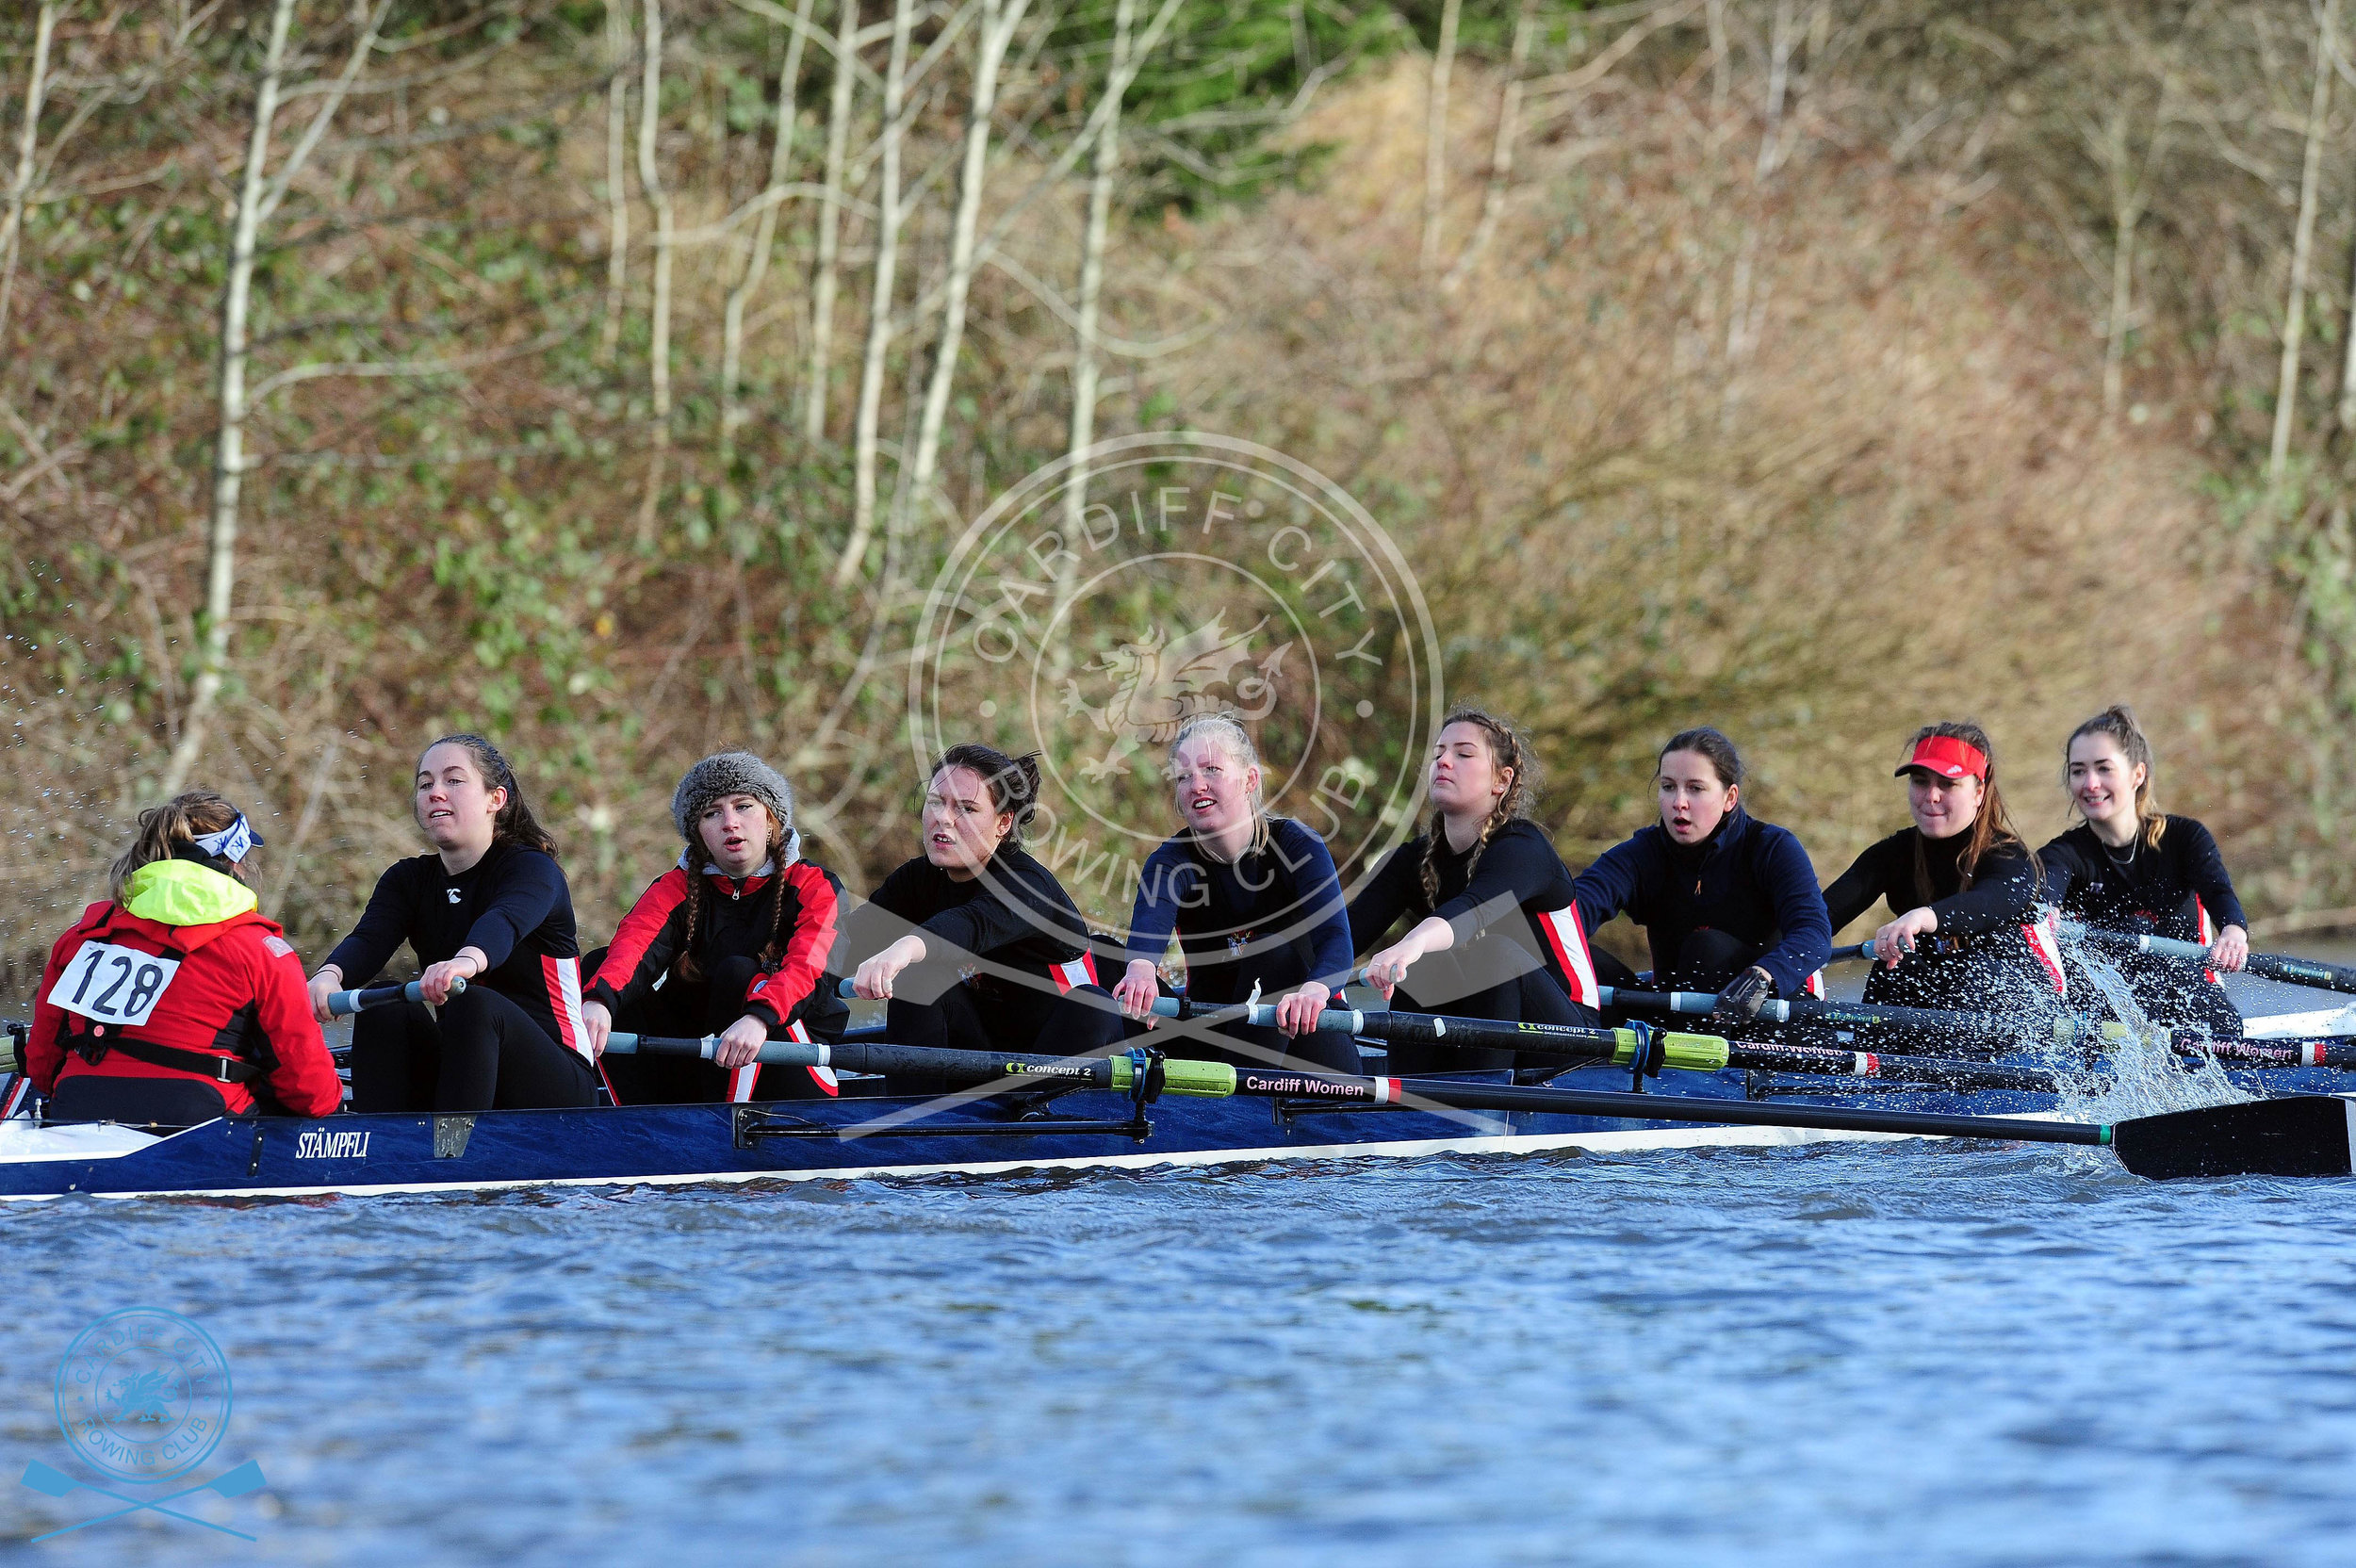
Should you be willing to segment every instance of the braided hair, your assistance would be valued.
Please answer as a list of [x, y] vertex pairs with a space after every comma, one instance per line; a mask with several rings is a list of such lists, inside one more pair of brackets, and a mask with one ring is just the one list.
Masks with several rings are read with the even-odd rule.
[[471, 756], [487, 790], [505, 790], [508, 798], [495, 815], [493, 825], [494, 841], [514, 843], [558, 858], [559, 851], [554, 840], [531, 812], [509, 760], [486, 738], [467, 731], [436, 738], [419, 755], [419, 766], [434, 748], [446, 744], [459, 746]]
[[[771, 823], [766, 853], [773, 869], [770, 887], [769, 939], [756, 958], [756, 968], [764, 972], [776, 968], [784, 951], [783, 919], [787, 900], [783, 858], [789, 830], [774, 812], [763, 808]], [[698, 930], [703, 921], [706, 903], [713, 897], [710, 883], [699, 868], [693, 867], [691, 856], [688, 916], [673, 972], [681, 981], [699, 981], [704, 977], [695, 956]]]
[[[1537, 790], [1538, 764], [1528, 739], [1511, 720], [1470, 707], [1457, 707], [1445, 715], [1439, 733], [1459, 723], [1478, 727], [1486, 738], [1494, 771], [1511, 776], [1509, 781], [1485, 816], [1466, 867], [1467, 877], [1474, 872], [1491, 836], [1508, 823], [1526, 814]], [[1428, 908], [1436, 908], [1439, 903], [1436, 855], [1445, 839], [1445, 814], [1435, 808], [1428, 825], [1420, 869], [1420, 883]]]

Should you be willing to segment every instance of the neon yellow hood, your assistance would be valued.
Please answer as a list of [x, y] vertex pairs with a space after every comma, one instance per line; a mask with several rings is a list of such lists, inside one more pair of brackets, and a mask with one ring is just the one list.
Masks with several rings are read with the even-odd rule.
[[124, 907], [134, 916], [178, 927], [208, 925], [230, 920], [258, 908], [258, 899], [254, 890], [233, 878], [188, 860], [167, 859], [149, 863], [132, 874], [124, 886], [128, 896]]

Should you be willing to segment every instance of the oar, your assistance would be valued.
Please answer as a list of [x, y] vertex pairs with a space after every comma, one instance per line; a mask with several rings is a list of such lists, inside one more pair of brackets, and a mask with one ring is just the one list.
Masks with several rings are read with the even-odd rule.
[[31, 1539], [37, 1543], [141, 1511], [151, 1511], [252, 1542], [256, 1537], [160, 1505], [209, 1490], [226, 1498], [237, 1498], [258, 1489], [266, 1483], [258, 1462], [248, 1461], [211, 1481], [186, 1488], [155, 1499], [142, 1501], [111, 1490], [82, 1482], [41, 1462], [32, 1461], [24, 1475], [24, 1483], [53, 1497], [62, 1498], [79, 1488], [131, 1505]]
[[[2011, 1041], [2026, 1032], [2020, 1019], [2006, 1015], [1796, 998], [1762, 1002], [1758, 1020], [1777, 1023], [1814, 1023], [1836, 1027], [1891, 1027], [1936, 1033], [1957, 1033], [1996, 1036]], [[1599, 987], [1601, 1006], [1704, 1016], [1713, 1012], [1719, 1000], [1714, 992], [1643, 991]], [[2121, 1037], [2123, 1025], [2065, 1016], [2051, 1021], [2053, 1042], [2063, 1045]]]
[[[2250, 953], [2245, 966], [2248, 972], [2264, 977], [2339, 992], [2356, 994], [2356, 968], [2278, 955]], [[2152, 956], [2197, 961], [2206, 960], [2209, 950], [2204, 944], [2152, 935], [2091, 927], [2076, 922], [2063, 922], [2058, 927], [2063, 935]]]
[[[401, 1002], [419, 1002], [424, 1000], [420, 981], [364, 989], [349, 989], [330, 993], [327, 1004], [333, 1016], [347, 1016], [376, 1006]], [[450, 994], [454, 995], [466, 988], [466, 982], [463, 977], [451, 981]]]
[[[2112, 1147], [2130, 1171], [2145, 1177], [2350, 1174], [2350, 1102], [2335, 1097], [2303, 1096], [2212, 1107], [2106, 1124], [1517, 1086], [1467, 1084], [1453, 1080], [1346, 1076], [1192, 1061], [1162, 1061], [1163, 1090], [1194, 1096], [1303, 1099], [1333, 1102], [1535, 1112], [1675, 1123], [1766, 1126]], [[977, 1082], [1043, 1076], [1083, 1080], [1092, 1086], [1135, 1090], [1137, 1060], [1131, 1056], [1065, 1058], [939, 1051], [926, 1048], [771, 1041], [761, 1048], [761, 1059], [785, 1065], [838, 1065], [856, 1070], [911, 1070]], [[715, 1042], [616, 1036], [629, 1049], [707, 1055]]]
[[[854, 1072], [934, 1076], [971, 1084], [1021, 1076], [1079, 1081], [1092, 1086], [1129, 1091], [1136, 1084], [1136, 1063], [1128, 1054], [1069, 1057], [1039, 1054], [946, 1050], [875, 1042], [807, 1042], [773, 1039], [762, 1045], [755, 1060], [763, 1065], [826, 1067]], [[1184, 1060], [1163, 1060], [1163, 1089], [1175, 1095], [1224, 1096], [1232, 1070], [1220, 1064]], [[719, 1037], [664, 1037], [617, 1032], [608, 1036], [606, 1053], [712, 1057]]]
[[[1869, 940], [1861, 943], [1839, 946], [1832, 949], [1826, 959], [1827, 963], [1874, 959], [1874, 941]], [[1945, 953], [1953, 950], [1953, 944], [1946, 939], [1934, 934], [1924, 934], [1915, 938], [1913, 951]]]

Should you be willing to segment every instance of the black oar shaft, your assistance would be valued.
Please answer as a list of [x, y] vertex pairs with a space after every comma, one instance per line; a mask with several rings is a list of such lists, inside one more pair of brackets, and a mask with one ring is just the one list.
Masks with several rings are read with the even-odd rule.
[[[2251, 953], [2245, 963], [2249, 972], [2266, 978], [2356, 995], [2356, 968], [2282, 955]], [[2119, 931], [2064, 923], [2062, 932], [2102, 944], [2152, 956], [2193, 961], [2205, 960], [2209, 951], [2203, 944], [2144, 933]]]
[[2109, 1126], [2048, 1120], [1765, 1102], [1504, 1085], [1469, 1085], [1448, 1080], [1344, 1077], [1238, 1068], [1236, 1094], [1366, 1103], [1426, 1103], [1462, 1109], [1539, 1112], [1681, 1123], [1785, 1127], [2102, 1146], [2112, 1140]]
[[2024, 1092], [2053, 1092], [2059, 1086], [2059, 1074], [2048, 1070], [1994, 1066], [1980, 1061], [1868, 1053], [1823, 1047], [1739, 1043], [1730, 1048], [1728, 1067], [1742, 1070], [1862, 1078], [1888, 1083], [1909, 1083], [1963, 1090], [2009, 1090]]

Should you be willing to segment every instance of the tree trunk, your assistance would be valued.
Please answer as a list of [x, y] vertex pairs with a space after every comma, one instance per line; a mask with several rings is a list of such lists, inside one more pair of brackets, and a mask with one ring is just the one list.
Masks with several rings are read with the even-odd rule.
[[721, 448], [724, 461], [732, 455], [734, 430], [744, 416], [738, 403], [745, 304], [765, 276], [780, 207], [779, 191], [790, 171], [797, 118], [796, 93], [807, 29], [814, 0], [798, 0], [796, 16], [800, 24], [792, 31], [778, 77], [777, 114], [763, 204], [742, 277], [727, 297], [724, 317], [724, 338], [721, 378]]
[[1510, 50], [1507, 77], [1501, 92], [1492, 160], [1481, 213], [1474, 235], [1442, 284], [1445, 291], [1453, 291], [1464, 280], [1475, 261], [1492, 240], [1501, 219], [1510, 186], [1523, 92], [1523, 81], [1535, 24], [1535, 0], [1521, 0]]
[[1449, 86], [1461, 12], [1461, 0], [1445, 0], [1429, 81], [1426, 172], [1420, 264], [1427, 272], [1438, 266], [1448, 149], [1447, 123]]
[[630, 215], [627, 187], [628, 81], [625, 68], [630, 52], [630, 26], [624, 8], [628, 0], [608, 0], [605, 12], [608, 51], [607, 174], [609, 220], [606, 312], [600, 340], [600, 357], [610, 363], [616, 353], [626, 302], [627, 262], [630, 237]]
[[1723, 117], [1730, 91], [1731, 62], [1725, 10], [1726, 0], [1708, 0], [1706, 14], [1712, 75], [1711, 112], [1713, 124]]
[[942, 322], [915, 443], [914, 457], [900, 493], [906, 506], [922, 506], [931, 485], [961, 344], [976, 250], [975, 242], [997, 84], [1006, 53], [1029, 0], [981, 0], [981, 20], [957, 208], [953, 222]]
[[655, 544], [657, 513], [664, 476], [670, 433], [670, 317], [673, 264], [674, 207], [658, 168], [657, 152], [663, 45], [662, 0], [643, 0], [644, 53], [637, 162], [640, 185], [653, 211], [656, 223], [653, 264], [649, 353], [650, 433], [654, 452], [638, 518], [637, 542], [643, 551]]
[[32, 187], [40, 121], [47, 84], [47, 69], [57, 10], [57, 0], [44, 0], [38, 15], [35, 42], [28, 75], [16, 172], [11, 183], [6, 218], [0, 224], [0, 342], [5, 342], [5, 332], [20, 250], [24, 214]]
[[2337, 0], [2325, 0], [2316, 31], [2315, 70], [2305, 138], [2304, 157], [2284, 320], [2277, 400], [2267, 467], [2268, 488], [2279, 486], [2284, 475], [2294, 424], [2304, 326], [2305, 292], [2317, 203], [2324, 126], [2329, 112], [2334, 48], [2333, 31]]
[[166, 797], [178, 793], [199, 753], [223, 680], [230, 632], [243, 453], [251, 287], [271, 128], [277, 108], [295, 0], [275, 0], [261, 79], [257, 89], [247, 156], [234, 216], [233, 237], [222, 302], [216, 458], [208, 533], [208, 570], [199, 671], [182, 729], [167, 766], [161, 789]]
[[824, 173], [825, 198], [819, 210], [808, 388], [804, 410], [804, 435], [812, 444], [823, 440], [825, 433], [843, 191], [843, 185], [855, 84], [854, 53], [859, 13], [857, 0], [841, 0]]
[[1120, 117], [1130, 68], [1135, 0], [1117, 0], [1110, 68], [1105, 91], [1109, 103], [1096, 142], [1078, 287], [1076, 341], [1072, 381], [1072, 401], [1067, 450], [1071, 465], [1065, 478], [1064, 514], [1068, 540], [1077, 527], [1085, 508], [1088, 473], [1084, 455], [1091, 445], [1100, 372], [1097, 356], [1104, 261], [1120, 158]]
[[883, 92], [876, 251], [855, 433], [853, 527], [832, 577], [835, 588], [844, 588], [858, 577], [875, 526], [880, 409], [890, 342], [901, 220], [901, 161], [905, 88], [909, 41], [916, 0], [894, 0], [893, 28]]

